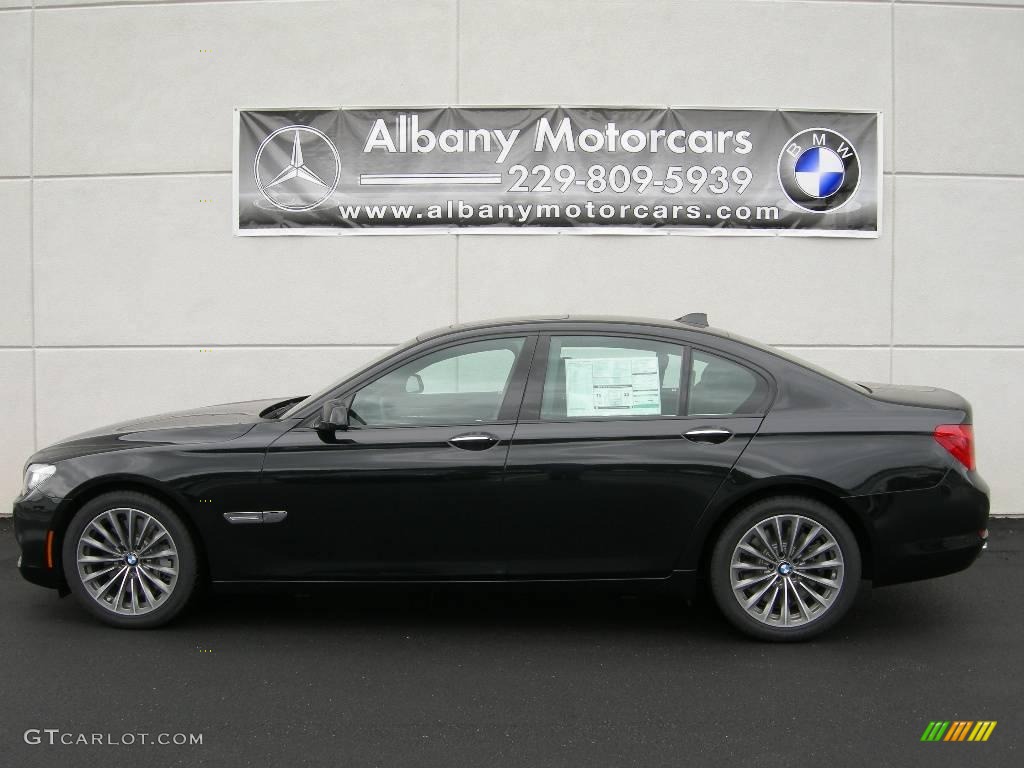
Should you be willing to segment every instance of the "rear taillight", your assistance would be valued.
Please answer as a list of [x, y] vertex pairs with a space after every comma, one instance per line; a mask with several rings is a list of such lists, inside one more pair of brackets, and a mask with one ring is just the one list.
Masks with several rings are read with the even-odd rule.
[[936, 426], [933, 434], [936, 441], [969, 470], [975, 470], [975, 456], [973, 426], [968, 424], [960, 424], [956, 425], [942, 425]]

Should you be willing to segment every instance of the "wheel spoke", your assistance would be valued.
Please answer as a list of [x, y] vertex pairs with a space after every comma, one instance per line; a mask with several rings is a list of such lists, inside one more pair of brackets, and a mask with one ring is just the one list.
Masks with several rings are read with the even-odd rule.
[[811, 530], [804, 539], [801, 545], [795, 552], [791, 553], [791, 557], [795, 559], [799, 558], [806, 547], [815, 539], [822, 529], [822, 527], [818, 524], [814, 524], [811, 529]]
[[126, 584], [130, 576], [130, 568], [125, 567], [123, 577], [122, 575], [113, 605], [115, 613], [116, 612], [120, 611], [122, 605], [124, 592], [125, 590]]
[[137, 548], [141, 547], [142, 543], [145, 539], [145, 535], [149, 527], [152, 517], [146, 515], [142, 526], [137, 535], [136, 540], [132, 545]]
[[164, 593], [169, 593], [169, 590], [166, 584], [149, 573], [147, 565], [140, 568], [140, 573], [145, 576], [149, 580], [151, 584]]
[[170, 576], [175, 576], [177, 573], [176, 569], [155, 565], [145, 564], [147, 565], [142, 566], [149, 571], [153, 571], [164, 574]]
[[774, 566], [774, 561], [761, 553], [748, 543], [741, 543], [738, 549], [748, 554], [761, 560], [770, 566]]
[[802, 564], [798, 566], [794, 566], [795, 570], [800, 571], [808, 570], [831, 569], [841, 566], [842, 562], [832, 558], [831, 560], [821, 561], [813, 563]]
[[81, 556], [77, 558], [77, 563], [98, 563], [121, 562], [123, 558], [119, 557]]
[[128, 544], [125, 538], [123, 530], [114, 513], [117, 510], [108, 510], [106, 514], [111, 523], [115, 533], [119, 541], [120, 546], [125, 549], [128, 549]]
[[833, 580], [827, 579], [810, 574], [802, 573], [802, 578], [834, 589], [840, 587], [840, 582]]
[[765, 565], [757, 563], [751, 563], [743, 561], [735, 561], [730, 566], [733, 570], [748, 571], [761, 571], [765, 572], [774, 570], [774, 564]]
[[143, 592], [146, 602], [151, 609], [156, 603], [156, 599], [146, 583], [146, 579], [142, 577], [145, 575], [141, 567], [137, 571], [138, 581], [139, 585]]
[[160, 540], [167, 536], [167, 532], [164, 530], [162, 530], [157, 534], [147, 543], [145, 547], [141, 547], [138, 553], [140, 556], [154, 546]]
[[790, 622], [789, 586], [789, 579], [785, 577], [782, 581], [782, 591], [783, 595], [782, 602], [782, 613], [781, 618], [783, 626], [788, 626]]
[[830, 603], [822, 596], [810, 588], [804, 583], [801, 581], [796, 583], [796, 587], [803, 587], [806, 592], [824, 608], [827, 608]]
[[770, 582], [752, 596], [746, 600], [745, 606], [748, 610], [754, 606], [760, 599], [775, 583], [777, 577]]
[[116, 550], [89, 536], [83, 535], [81, 542], [93, 548], [98, 549], [116, 557], [120, 555]]
[[760, 525], [754, 526], [754, 530], [770, 554], [771, 553], [774, 557], [775, 551], [773, 545], [769, 542], [767, 537], [761, 529]]
[[778, 596], [779, 590], [778, 582], [773, 582], [774, 586], [764, 609], [760, 612], [763, 617], [770, 617], [772, 613], [772, 609]]
[[120, 550], [120, 545], [105, 527], [101, 525], [98, 518], [90, 524], [90, 529], [97, 532], [115, 549], [111, 550], [116, 552]]
[[781, 526], [781, 518], [777, 516], [773, 518], [773, 528], [776, 539], [776, 551], [782, 551], [784, 544], [784, 539]]
[[130, 590], [132, 611], [133, 615], [137, 614], [139, 609], [139, 604], [135, 586], [137, 575], [137, 567], [131, 574], [131, 578], [129, 586]]
[[795, 583], [793, 582], [791, 578], [787, 577], [787, 581], [792, 592], [800, 608], [801, 615], [805, 621], [809, 619], [810, 615], [810, 610], [809, 608], [800, 595]]
[[733, 586], [734, 589], [744, 589], [758, 583], [775, 576], [775, 572], [773, 571], [758, 577], [750, 577], [737, 582]]
[[176, 556], [176, 552], [171, 549], [164, 549], [159, 552], [143, 555], [139, 555], [140, 560], [150, 560]]
[[[107, 568], [95, 571], [82, 578], [83, 583], [87, 583], [108, 574], [112, 571], [117, 570], [119, 566], [115, 565]], [[116, 576], [112, 578], [116, 578]]]
[[800, 559], [803, 561], [810, 560], [819, 555], [835, 547], [835, 543], [832, 541], [827, 541], [820, 545], [811, 552]]
[[794, 557], [794, 551], [797, 537], [800, 525], [799, 524], [798, 518], [790, 518], [789, 537], [786, 547], [786, 551], [789, 557]]
[[112, 578], [104, 584], [94, 596], [98, 599], [102, 597], [117, 580], [127, 569], [127, 566], [122, 566]]

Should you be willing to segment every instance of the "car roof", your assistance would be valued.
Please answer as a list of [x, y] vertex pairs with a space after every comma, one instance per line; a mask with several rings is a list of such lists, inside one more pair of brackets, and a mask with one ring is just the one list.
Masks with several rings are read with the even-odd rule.
[[700, 332], [726, 338], [733, 338], [728, 332], [718, 328], [697, 326], [675, 320], [637, 316], [595, 315], [565, 315], [540, 315], [499, 318], [455, 324], [435, 329], [416, 336], [417, 340], [424, 341], [446, 335], [470, 331], [534, 325], [549, 327], [556, 327], [560, 325], [647, 326], [659, 327], [677, 331]]

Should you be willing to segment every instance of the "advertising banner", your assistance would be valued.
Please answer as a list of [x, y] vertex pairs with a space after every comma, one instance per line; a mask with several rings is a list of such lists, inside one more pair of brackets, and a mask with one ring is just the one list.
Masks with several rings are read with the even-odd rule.
[[877, 237], [881, 203], [881, 117], [879, 113], [776, 110], [588, 107], [399, 107], [236, 111], [234, 172], [235, 230], [238, 235], [271, 235], [458, 232], [489, 233], [668, 233]]

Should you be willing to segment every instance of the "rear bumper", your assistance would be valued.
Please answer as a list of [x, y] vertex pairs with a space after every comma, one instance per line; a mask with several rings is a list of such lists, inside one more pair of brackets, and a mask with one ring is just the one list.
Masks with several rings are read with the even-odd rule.
[[62, 590], [66, 588], [60, 561], [60, 538], [54, 535], [49, 542], [51, 549], [47, 554], [48, 533], [52, 530], [60, 500], [51, 498], [38, 491], [16, 499], [13, 509], [14, 529], [16, 540], [21, 552], [18, 562], [19, 573], [29, 582], [42, 586]]
[[873, 565], [871, 577], [876, 587], [937, 577], [967, 569], [978, 557], [986, 545], [989, 510], [988, 486], [976, 472], [950, 470], [941, 483], [931, 489], [883, 494], [852, 500], [864, 504], [862, 512], [870, 523], [873, 533]]

